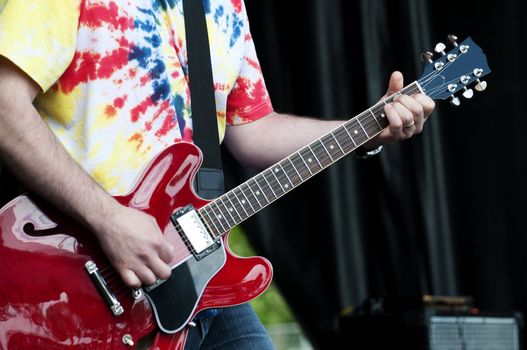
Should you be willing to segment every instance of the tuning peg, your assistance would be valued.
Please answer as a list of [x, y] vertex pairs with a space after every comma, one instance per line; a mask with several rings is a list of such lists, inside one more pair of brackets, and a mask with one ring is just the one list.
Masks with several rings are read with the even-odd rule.
[[455, 47], [459, 46], [458, 45], [457, 41], [458, 37], [452, 34], [451, 34], [447, 36], [448, 41]]
[[482, 81], [479, 79], [476, 80], [477, 84], [475, 86], [476, 91], [481, 92], [483, 92], [487, 87], [487, 83], [486, 81]]
[[475, 68], [473, 72], [475, 76], [476, 77], [477, 77], [476, 81], [477, 83], [475, 87], [476, 91], [481, 92], [485, 90], [487, 86], [487, 82], [486, 81], [482, 81], [478, 78], [481, 77], [483, 74], [483, 69], [479, 68]]
[[433, 58], [433, 53], [428, 51], [424, 52], [422, 52], [420, 58], [421, 56], [421, 61], [424, 62], [433, 63], [432, 56]]
[[466, 99], [471, 99], [473, 97], [474, 93], [472, 89], [468, 89], [465, 87], [462, 89], [464, 90], [462, 94]]
[[451, 95], [451, 98], [450, 103], [454, 106], [456, 107], [460, 106], [461, 102], [459, 98], [453, 95]]
[[440, 42], [435, 46], [434, 51], [437, 53], [439, 53], [444, 56], [446, 53], [444, 51], [446, 47], [446, 45], [445, 44]]

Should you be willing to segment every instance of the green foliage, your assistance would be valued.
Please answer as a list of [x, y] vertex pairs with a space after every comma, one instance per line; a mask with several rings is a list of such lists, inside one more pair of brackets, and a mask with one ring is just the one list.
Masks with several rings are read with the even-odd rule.
[[[294, 317], [289, 308], [286, 302], [280, 293], [273, 281], [268, 289], [260, 296], [252, 301], [251, 304], [255, 310], [264, 325], [294, 322]], [[252, 256], [256, 255], [245, 234], [241, 227], [237, 226], [229, 233], [229, 247], [234, 253], [240, 256]]]

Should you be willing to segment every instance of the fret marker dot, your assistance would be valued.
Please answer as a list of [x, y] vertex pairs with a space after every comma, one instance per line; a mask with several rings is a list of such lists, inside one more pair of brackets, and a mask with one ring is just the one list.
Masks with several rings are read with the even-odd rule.
[[330, 145], [330, 149], [334, 149], [334, 145]]
[[257, 190], [256, 195], [260, 195], [260, 191], [258, 191]]
[[382, 112], [381, 117], [384, 118], [385, 116], [384, 112], [383, 114]]
[[309, 157], [308, 162], [311, 163], [312, 161], [311, 157], [310, 159]]
[[353, 132], [356, 136], [358, 134], [358, 130], [354, 130]]
[[222, 215], [217, 215], [217, 218], [220, 219], [222, 218]]
[[275, 172], [278, 172], [280, 170], [277, 168], [275, 168]]
[[287, 184], [285, 184], [284, 187], [287, 188], [290, 186]]
[[247, 202], [244, 200], [241, 201], [243, 205], [244, 204]]
[[232, 212], [235, 210], [232, 208], [230, 208], [229, 211]]

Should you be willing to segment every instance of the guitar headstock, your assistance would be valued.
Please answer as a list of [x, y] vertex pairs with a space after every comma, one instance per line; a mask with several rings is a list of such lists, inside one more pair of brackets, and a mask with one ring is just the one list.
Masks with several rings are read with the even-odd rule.
[[453, 47], [449, 52], [445, 52], [446, 45], [442, 43], [437, 44], [434, 51], [440, 57], [434, 60], [434, 55], [431, 51], [422, 53], [421, 58], [424, 62], [428, 62], [421, 77], [417, 81], [424, 93], [433, 99], [450, 99], [451, 104], [458, 107], [462, 101], [455, 94], [460, 91], [462, 96], [468, 99], [472, 98], [474, 93], [472, 87], [479, 92], [484, 91], [488, 84], [481, 78], [490, 72], [485, 55], [480, 47], [473, 42], [469, 37], [459, 44], [457, 42], [457, 37], [449, 34], [448, 39]]

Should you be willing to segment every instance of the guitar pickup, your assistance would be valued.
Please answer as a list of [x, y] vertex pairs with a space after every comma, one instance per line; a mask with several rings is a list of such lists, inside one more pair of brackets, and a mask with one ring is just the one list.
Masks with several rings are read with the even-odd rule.
[[220, 239], [215, 239], [206, 228], [199, 215], [196, 211], [193, 206], [189, 205], [174, 213], [171, 217], [172, 222], [191, 252], [198, 261], [221, 247]]

